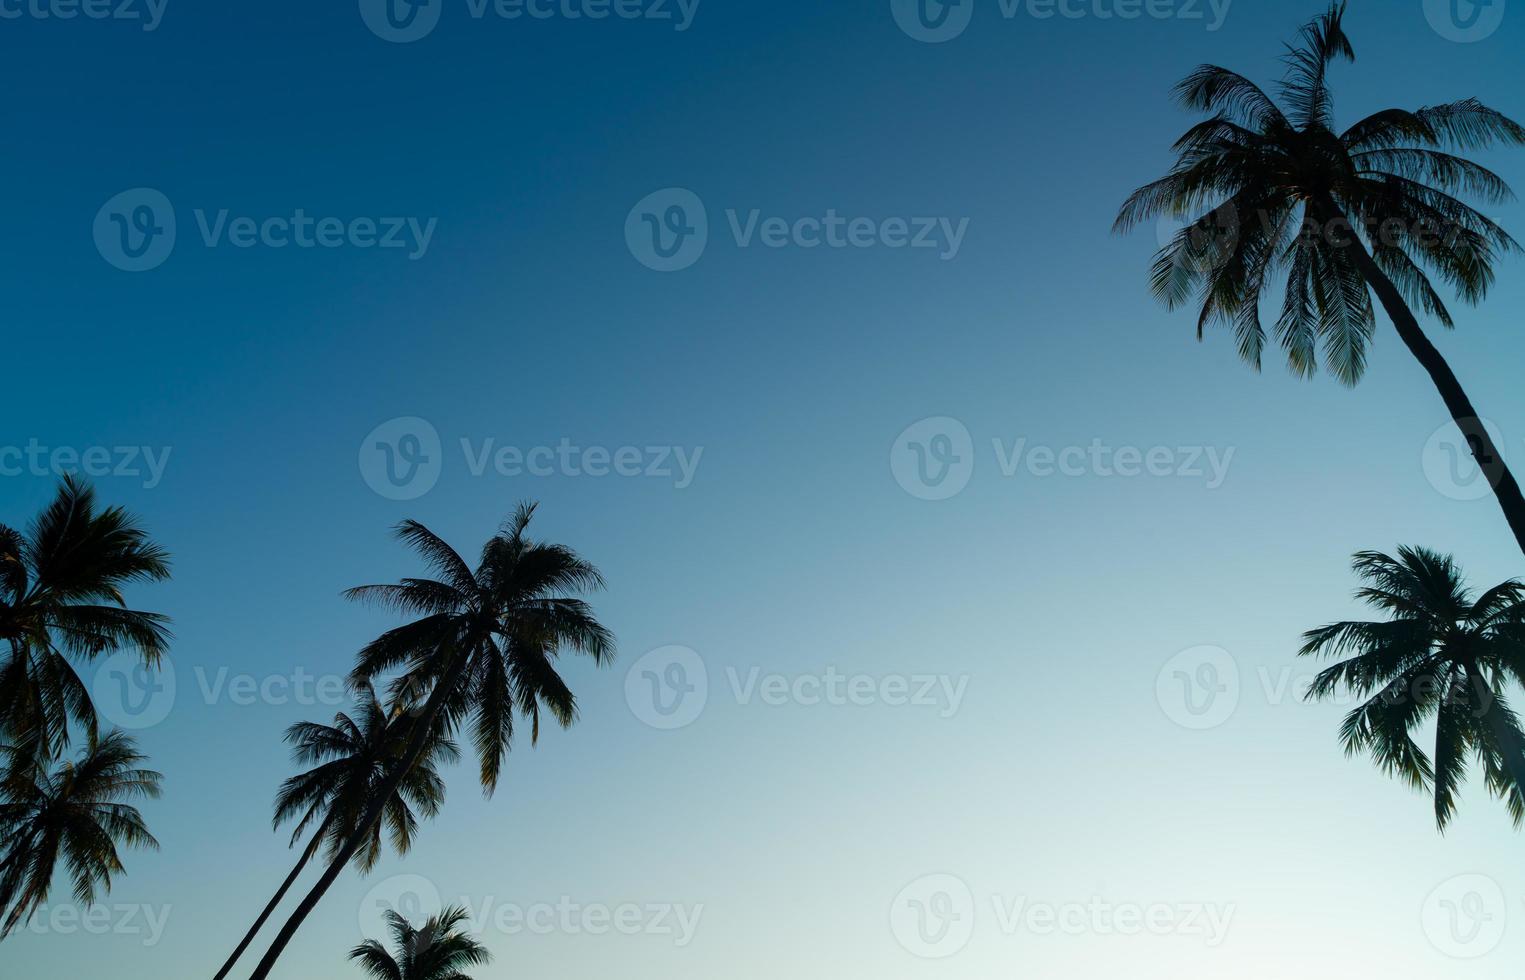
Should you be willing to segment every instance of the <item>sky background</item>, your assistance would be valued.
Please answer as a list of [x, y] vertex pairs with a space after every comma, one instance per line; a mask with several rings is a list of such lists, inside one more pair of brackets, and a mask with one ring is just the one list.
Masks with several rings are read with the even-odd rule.
[[[900, 29], [888, 0], [804, 4], [705, 0], [682, 32], [669, 20], [470, 17], [467, 0], [446, 0], [434, 32], [409, 44], [378, 38], [352, 2], [174, 3], [158, 23], [23, 16], [0, 21], [8, 199], [0, 446], [168, 448], [163, 477], [101, 476], [100, 495], [132, 509], [175, 558], [175, 580], [134, 591], [133, 603], [174, 617], [174, 694], [138, 739], [166, 778], [164, 798], [143, 807], [162, 852], [126, 854], [105, 935], [46, 920], [0, 946], [3, 976], [210, 977], [296, 858], [270, 826], [271, 797], [291, 769], [281, 731], [344, 707], [281, 681], [347, 673], [355, 649], [397, 620], [340, 600], [341, 589], [419, 572], [388, 528], [416, 517], [471, 556], [519, 499], [541, 500], [536, 532], [579, 549], [610, 581], [596, 608], [620, 641], [613, 667], [567, 662], [582, 720], [519, 742], [495, 799], [483, 800], [469, 757], [411, 855], [341, 879], [288, 949], [276, 978], [359, 977], [345, 957], [383, 900], [485, 907], [491, 977], [1052, 977], [1514, 977], [1525, 945], [1519, 835], [1477, 784], [1444, 839], [1425, 800], [1338, 749], [1339, 705], [1298, 703], [1300, 632], [1354, 614], [1349, 555], [1411, 542], [1455, 553], [1481, 586], [1525, 572], [1498, 509], [1445, 479], [1442, 402], [1382, 320], [1368, 380], [1356, 390], [1241, 365], [1226, 333], [1195, 342], [1193, 315], [1163, 312], [1146, 291], [1155, 229], [1110, 236], [1118, 203], [1169, 165], [1168, 145], [1192, 120], [1170, 104], [1168, 87], [1203, 60], [1273, 82], [1281, 45], [1320, 3], [1236, 0], [1218, 28], [1207, 20], [1105, 17], [1107, 0], [1046, 20], [981, 0], [961, 37], [931, 45]], [[1521, 117], [1525, 3], [1471, 44], [1417, 0], [1356, 2], [1348, 20], [1361, 60], [1336, 72], [1340, 119], [1477, 95]], [[1438, 341], [1479, 406], [1525, 460], [1521, 262], [1508, 260], [1491, 299]], [[726, 216], [969, 219], [956, 258], [933, 249], [740, 247]], [[428, 250], [207, 246], [195, 216], [291, 217], [437, 219]], [[1004, 474], [995, 444], [1171, 448], [1233, 452], [1226, 477]], [[659, 447], [703, 452], [687, 487], [675, 476], [473, 474], [460, 440], [473, 447]], [[626, 222], [637, 202], [668, 187], [691, 191], [708, 210], [709, 247], [681, 272], [653, 272], [627, 247]], [[137, 274], [113, 267], [91, 231], [104, 204], [132, 188], [155, 188], [174, 206], [178, 239], [163, 265]], [[1090, 905], [1167, 910], [1169, 935], [1128, 935], [1091, 921], [1046, 936], [1002, 921], [1015, 903], [1055, 910]], [[969, 435], [967, 486], [947, 500], [917, 493], [903, 431]], [[500, 928], [501, 911], [558, 905], [639, 910], [640, 934]], [[867, 677], [873, 704], [770, 703], [747, 684], [753, 672], [787, 678]], [[433, 431], [441, 442], [411, 500], [384, 496], [377, 441]], [[696, 684], [679, 729], [655, 727], [644, 671], [665, 677], [671, 646]], [[0, 480], [0, 522], [23, 524], [51, 497], [56, 477], [25, 466]], [[1175, 672], [1240, 682], [1200, 718], [1183, 709]], [[959, 916], [933, 957], [918, 956], [914, 900]], [[889, 704], [923, 675], [947, 681], [962, 699]], [[663, 931], [652, 905], [700, 915], [690, 942]], [[168, 917], [155, 943], [124, 918], [126, 907]], [[1525, 184], [1525, 153], [1487, 160]], [[241, 699], [226, 685], [241, 675], [267, 694]], [[1231, 916], [1220, 937], [1192, 909]], [[1525, 209], [1495, 210], [1519, 234]]]

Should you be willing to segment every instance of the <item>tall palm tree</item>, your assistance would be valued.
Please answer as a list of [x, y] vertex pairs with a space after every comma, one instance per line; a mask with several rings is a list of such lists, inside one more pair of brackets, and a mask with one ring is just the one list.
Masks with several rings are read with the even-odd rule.
[[31, 523], [26, 534], [0, 524], [0, 701], [0, 734], [18, 746], [33, 746], [37, 761], [46, 762], [68, 743], [71, 721], [93, 738], [100, 728], [88, 687], [76, 673], [75, 664], [122, 650], [136, 650], [146, 669], [155, 666], [168, 648], [170, 634], [165, 616], [128, 609], [122, 590], [134, 581], [166, 579], [169, 575], [168, 553], [152, 543], [135, 518], [119, 507], [98, 509], [93, 489], [66, 475], [50, 505]]
[[[309, 829], [315, 829], [296, 864], [215, 978], [225, 977], [316, 853], [324, 846], [332, 859], [359, 829], [358, 823], [372, 799], [406, 751], [412, 731], [413, 713], [384, 709], [370, 683], [357, 687], [355, 717], [338, 712], [332, 725], [304, 722], [290, 726], [284, 739], [293, 746], [293, 761], [313, 768], [285, 780], [276, 798], [274, 826], [296, 820], [290, 843], [293, 848]], [[387, 827], [393, 847], [400, 856], [411, 848], [419, 817], [434, 818], [443, 804], [446, 788], [437, 766], [459, 759], [458, 746], [436, 728], [436, 735], [385, 803], [383, 818], [373, 824], [350, 862], [363, 873], [372, 870], [382, 854], [382, 828]]]
[[[1456, 811], [1456, 794], [1468, 770], [1469, 755], [1480, 763], [1490, 792], [1505, 800], [1517, 826], [1525, 819], [1525, 736], [1503, 693], [1508, 683], [1525, 681], [1525, 585], [1510, 580], [1478, 596], [1469, 590], [1453, 558], [1420, 548], [1401, 548], [1396, 558], [1375, 552], [1356, 555], [1353, 568], [1365, 583], [1356, 596], [1388, 615], [1386, 621], [1337, 623], [1307, 632], [1301, 655], [1346, 658], [1318, 674], [1308, 694], [1309, 700], [1334, 696], [1342, 687], [1366, 701], [1346, 716], [1340, 737], [1348, 755], [1369, 752], [1384, 771], [1433, 794], [1437, 823], [1443, 832]], [[1413, 739], [1414, 729], [1433, 718], [1435, 723], [1435, 755], [1428, 756]]]
[[1468, 304], [1482, 300], [1494, 279], [1496, 258], [1520, 246], [1505, 230], [1458, 197], [1500, 202], [1513, 197], [1505, 180], [1459, 153], [1525, 142], [1525, 127], [1472, 98], [1419, 110], [1383, 109], [1337, 134], [1327, 70], [1336, 61], [1356, 58], [1343, 26], [1343, 1], [1302, 29], [1298, 45], [1288, 47], [1280, 104], [1250, 80], [1223, 67], [1202, 65], [1175, 88], [1185, 108], [1213, 115], [1186, 132], [1174, 145], [1178, 159], [1168, 175], [1136, 191], [1122, 207], [1114, 228], [1121, 233], [1153, 217], [1184, 219], [1189, 223], [1155, 256], [1151, 289], [1171, 310], [1192, 302], [1200, 307], [1198, 335], [1213, 321], [1233, 326], [1240, 356], [1258, 369], [1268, 340], [1259, 309], [1263, 294], [1281, 280], [1286, 291], [1274, 335], [1295, 374], [1312, 376], [1323, 362], [1342, 382], [1353, 386], [1363, 377], [1375, 322], [1373, 292], [1408, 349], [1426, 370], [1492, 487], [1518, 543], [1525, 551], [1525, 496], [1456, 376], [1415, 319], [1414, 305], [1450, 328], [1454, 322], [1431, 277], [1438, 276]]
[[[603, 588], [604, 580], [595, 567], [564, 546], [534, 541], [526, 534], [536, 506], [526, 503], [485, 543], [475, 570], [456, 551], [423, 525], [409, 520], [398, 526], [397, 536], [413, 548], [438, 577], [356, 588], [346, 595], [421, 618], [387, 632], [361, 650], [351, 677], [360, 683], [394, 670], [393, 696], [424, 701], [406, 756], [380, 791], [388, 796], [424, 751], [431, 729], [442, 719], [450, 728], [469, 723], [479, 758], [481, 784], [489, 796], [495, 788], [514, 732], [515, 712], [530, 721], [532, 744], [538, 737], [542, 709], [564, 727], [576, 719], [576, 699], [554, 667], [562, 648], [589, 655], [597, 665], [608, 663], [614, 654], [614, 638], [578, 595]], [[285, 946], [364, 840], [363, 832], [352, 836], [290, 918], [250, 978], [264, 980]], [[377, 796], [357, 825], [367, 831], [382, 816], [381, 796]]]
[[386, 914], [398, 955], [393, 955], [377, 940], [368, 940], [350, 951], [349, 958], [359, 963], [367, 974], [375, 980], [471, 980], [463, 971], [469, 967], [485, 965], [492, 959], [486, 948], [468, 936], [461, 927], [469, 915], [463, 907], [452, 907], [427, 920], [421, 928], [415, 930], [405, 918], [391, 911]]
[[77, 762], [65, 762], [50, 771], [21, 749], [6, 747], [7, 770], [0, 782], [0, 911], [5, 914], [0, 939], [8, 935], [47, 900], [55, 867], [61, 859], [72, 882], [74, 898], [82, 904], [93, 903], [98, 889], [110, 892], [112, 874], [123, 870], [117, 846], [158, 849], [157, 840], [149, 833], [138, 810], [127, 801], [160, 796], [161, 774], [137, 767], [144, 759], [128, 735], [115, 731], [90, 740]]

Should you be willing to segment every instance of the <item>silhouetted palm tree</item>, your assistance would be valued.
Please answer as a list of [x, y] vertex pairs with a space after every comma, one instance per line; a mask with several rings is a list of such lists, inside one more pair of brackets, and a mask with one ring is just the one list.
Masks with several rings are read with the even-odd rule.
[[486, 948], [465, 934], [460, 927], [468, 919], [465, 908], [453, 907], [429, 919], [416, 931], [402, 915], [389, 911], [386, 915], [397, 951], [394, 957], [379, 941], [369, 940], [351, 950], [349, 958], [359, 963], [368, 975], [376, 980], [471, 980], [464, 970], [489, 963], [491, 958]]
[[69, 742], [69, 723], [77, 723], [91, 737], [98, 735], [98, 720], [88, 686], [76, 673], [74, 664], [121, 650], [136, 650], [146, 670], [158, 664], [171, 639], [165, 616], [127, 609], [122, 590], [134, 581], [167, 579], [169, 573], [168, 554], [153, 544], [131, 515], [116, 506], [97, 511], [94, 490], [66, 476], [52, 502], [32, 523], [25, 534], [0, 524], [0, 658], [0, 734], [44, 763]]
[[[1369, 752], [1383, 770], [1419, 789], [1432, 790], [1438, 826], [1443, 831], [1456, 811], [1456, 793], [1467, 772], [1469, 755], [1479, 761], [1492, 794], [1505, 800], [1517, 826], [1525, 819], [1525, 736], [1503, 693], [1508, 683], [1525, 681], [1525, 585], [1512, 580], [1475, 597], [1452, 558], [1419, 548], [1401, 548], [1396, 559], [1380, 553], [1358, 553], [1353, 568], [1365, 583], [1356, 596], [1389, 615], [1386, 621], [1337, 623], [1307, 632], [1301, 655], [1347, 658], [1320, 673], [1308, 693], [1309, 700], [1330, 697], [1342, 687], [1367, 701], [1347, 716], [1340, 733], [1347, 754]], [[1435, 722], [1435, 752], [1432, 760], [1412, 738], [1417, 727], [1433, 718]]]
[[161, 774], [137, 767], [145, 758], [136, 751], [132, 738], [116, 731], [90, 740], [77, 762], [64, 762], [51, 771], [23, 750], [6, 747], [6, 772], [0, 782], [0, 896], [0, 912], [6, 913], [0, 935], [3, 939], [47, 900], [55, 867], [62, 859], [78, 903], [92, 904], [98, 889], [110, 892], [112, 874], [123, 870], [117, 846], [158, 848], [157, 842], [149, 833], [138, 810], [127, 801], [159, 797]]
[[1219, 66], [1202, 65], [1176, 88], [1184, 107], [1215, 115], [1187, 131], [1173, 147], [1179, 158], [1167, 176], [1136, 191], [1121, 209], [1115, 228], [1122, 232], [1149, 218], [1169, 216], [1190, 222], [1155, 256], [1152, 290], [1170, 308], [1200, 304], [1199, 336], [1210, 321], [1233, 325], [1240, 355], [1258, 369], [1268, 338], [1259, 313], [1262, 295], [1283, 279], [1286, 293], [1274, 334], [1294, 372], [1308, 377], [1318, 370], [1320, 342], [1328, 368], [1345, 384], [1356, 384], [1364, 374], [1375, 318], [1371, 292], [1375, 293], [1404, 343], [1428, 373], [1491, 485], [1520, 546], [1525, 551], [1525, 497], [1450, 366], [1424, 333], [1409, 304], [1415, 304], [1449, 328], [1454, 323], [1430, 276], [1438, 276], [1468, 304], [1482, 300], [1494, 279], [1495, 258], [1520, 246], [1497, 224], [1457, 198], [1463, 194], [1494, 203], [1513, 197], [1505, 181], [1457, 153], [1525, 142], [1525, 127], [1473, 99], [1411, 111], [1386, 108], [1336, 134], [1327, 72], [1333, 61], [1356, 57], [1343, 28], [1344, 2], [1304, 28], [1298, 46], [1288, 48], [1280, 105], [1247, 78]]
[[[469, 722], [479, 757], [482, 786], [491, 795], [513, 735], [515, 711], [530, 720], [532, 743], [538, 736], [542, 708], [564, 727], [575, 719], [576, 700], [555, 669], [555, 660], [562, 647], [589, 655], [599, 665], [607, 663], [614, 653], [614, 639], [578, 594], [603, 588], [603, 579], [595, 567], [564, 546], [533, 541], [525, 534], [536, 507], [524, 504], [485, 545], [475, 570], [452, 548], [423, 525], [408, 520], [398, 527], [398, 537], [413, 547], [439, 577], [355, 588], [347, 595], [422, 618], [383, 634], [360, 652], [352, 677], [361, 683], [389, 671], [402, 671], [393, 686], [394, 695], [411, 701], [428, 692], [404, 761], [382, 790], [388, 794], [424, 750], [431, 728], [443, 718], [451, 728]], [[299, 926], [366, 839], [355, 833], [292, 915], [250, 979], [263, 980]], [[367, 829], [382, 816], [380, 800], [373, 802], [358, 825]]]
[[[340, 711], [331, 725], [303, 722], [290, 726], [284, 739], [292, 745], [295, 762], [314, 767], [285, 781], [277, 795], [274, 826], [297, 820], [290, 842], [293, 848], [309, 829], [315, 829], [299, 860], [215, 978], [225, 977], [314, 855], [325, 845], [332, 860], [358, 830], [358, 823], [394, 767], [403, 759], [412, 731], [413, 715], [403, 711], [388, 712], [379, 702], [370, 683], [357, 687], [356, 719]], [[399, 856], [410, 850], [419, 817], [433, 818], [444, 802], [445, 785], [437, 766], [460, 758], [456, 743], [447, 737], [435, 737], [386, 802], [383, 818], [372, 825], [364, 843], [350, 861], [364, 873], [372, 869], [381, 856], [383, 826], [389, 831], [391, 843]]]

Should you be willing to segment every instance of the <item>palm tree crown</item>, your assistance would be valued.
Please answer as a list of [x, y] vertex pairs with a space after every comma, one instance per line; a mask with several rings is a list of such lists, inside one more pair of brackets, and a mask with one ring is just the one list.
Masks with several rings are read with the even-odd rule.
[[1279, 103], [1247, 78], [1220, 66], [1203, 65], [1178, 85], [1176, 95], [1185, 108], [1213, 115], [1186, 132], [1173, 147], [1179, 158], [1167, 176], [1136, 191], [1120, 210], [1115, 229], [1125, 231], [1145, 220], [1167, 216], [1189, 222], [1155, 257], [1152, 290], [1172, 310], [1192, 301], [1200, 307], [1198, 334], [1213, 321], [1233, 325], [1240, 355], [1258, 369], [1268, 340], [1260, 313], [1261, 296], [1281, 280], [1286, 292], [1274, 333], [1294, 373], [1307, 376], [1318, 371], [1321, 346], [1325, 365], [1344, 383], [1355, 384], [1365, 371], [1375, 312], [1360, 257], [1340, 239], [1353, 231], [1370, 241], [1371, 257], [1408, 300], [1450, 327], [1454, 322], [1431, 277], [1438, 276], [1469, 304], [1483, 299], [1494, 278], [1497, 255], [1520, 246], [1503, 228], [1457, 197], [1466, 194], [1494, 204], [1512, 197], [1501, 177], [1456, 153], [1525, 141], [1525, 128], [1472, 98], [1413, 111], [1384, 109], [1337, 133], [1327, 69], [1337, 60], [1354, 61], [1355, 52], [1343, 28], [1344, 2], [1304, 28], [1297, 45], [1288, 47]]
[[[355, 718], [340, 711], [330, 726], [305, 721], [291, 726], [284, 737], [293, 745], [293, 759], [312, 768], [285, 781], [277, 794], [274, 825], [297, 820], [292, 836], [292, 846], [311, 828], [317, 827], [331, 857], [339, 853], [392, 768], [400, 762], [406, 750], [415, 715], [405, 712], [389, 713], [378, 700], [372, 685], [364, 684], [358, 688]], [[438, 771], [439, 764], [457, 761], [460, 752], [453, 740], [441, 736], [431, 741], [416, 765], [409, 770], [385, 806], [382, 819], [371, 827], [366, 842], [352, 859], [361, 870], [370, 871], [381, 857], [383, 824], [397, 853], [405, 854], [410, 848], [420, 817], [433, 818], [444, 803], [445, 784]]]
[[0, 732], [18, 744], [36, 744], [38, 758], [50, 757], [68, 743], [71, 720], [93, 737], [100, 727], [88, 687], [76, 673], [73, 661], [86, 661], [120, 650], [136, 650], [146, 666], [157, 665], [171, 638], [165, 616], [127, 609], [122, 589], [135, 581], [167, 579], [170, 569], [166, 552], [153, 544], [131, 515], [117, 506], [98, 510], [92, 489], [65, 476], [54, 500], [31, 524], [26, 534], [0, 524], [0, 697]]
[[494, 790], [513, 735], [515, 712], [530, 719], [532, 742], [538, 735], [542, 708], [565, 727], [576, 718], [576, 699], [554, 667], [563, 648], [589, 655], [598, 664], [608, 663], [614, 652], [614, 638], [577, 594], [603, 587], [599, 570], [564, 546], [533, 541], [526, 532], [536, 508], [526, 503], [485, 544], [475, 571], [454, 550], [425, 526], [409, 520], [398, 527], [398, 535], [425, 559], [437, 578], [407, 578], [394, 585], [372, 585], [351, 590], [348, 595], [421, 617], [379, 637], [360, 651], [351, 680], [366, 684], [383, 673], [395, 672], [391, 697], [396, 704], [421, 704], [405, 752], [374, 797], [348, 841], [294, 911], [249, 979], [265, 980], [290, 941], [382, 816], [382, 803], [422, 755], [438, 724], [449, 732], [469, 720], [480, 763], [481, 783], [489, 796]]
[[13, 747], [4, 749], [11, 763], [0, 783], [0, 839], [5, 840], [0, 859], [0, 913], [8, 909], [0, 935], [2, 939], [47, 900], [55, 863], [62, 859], [72, 881], [74, 898], [83, 905], [93, 903], [98, 889], [110, 891], [112, 875], [123, 870], [117, 845], [157, 849], [158, 843], [148, 831], [138, 810], [127, 801], [160, 796], [161, 774], [138, 767], [143, 760], [130, 737], [114, 731], [90, 742], [77, 762], [64, 762], [51, 772], [35, 764], [35, 759]]
[[615, 652], [612, 636], [577, 594], [604, 587], [599, 570], [564, 546], [533, 541], [526, 535], [535, 505], [523, 505], [484, 546], [474, 571], [457, 552], [423, 525], [408, 521], [397, 532], [432, 567], [437, 579], [408, 578], [395, 585], [369, 585], [351, 590], [348, 595], [422, 617], [384, 634], [359, 652], [352, 678], [363, 683], [388, 670], [401, 670], [393, 684], [394, 695], [416, 699], [442, 681], [457, 666], [459, 678], [444, 693], [443, 709], [453, 725], [470, 717], [484, 790], [493, 791], [513, 735], [515, 711], [530, 720], [532, 741], [538, 738], [542, 708], [564, 727], [576, 718], [576, 698], [555, 669], [555, 660], [562, 647], [587, 654], [598, 664], [606, 663]]
[[[419, 817], [433, 818], [444, 803], [445, 785], [437, 765], [459, 759], [457, 744], [436, 730], [414, 766], [406, 768], [395, 788], [388, 789], [393, 771], [401, 768], [410, 744], [417, 713], [383, 708], [370, 684], [358, 687], [355, 717], [340, 711], [331, 726], [302, 721], [285, 732], [296, 762], [313, 767], [284, 781], [276, 797], [274, 825], [296, 820], [291, 847], [311, 829], [313, 835], [294, 866], [213, 979], [226, 977], [319, 849], [326, 845], [329, 861], [334, 861], [352, 838], [361, 838], [350, 859], [363, 873], [372, 870], [382, 854], [382, 826], [388, 827], [393, 848], [401, 855], [410, 850]], [[388, 793], [379, 819], [362, 828], [366, 814], [382, 793]]]
[[[1337, 623], [1307, 632], [1301, 655], [1344, 659], [1318, 674], [1307, 696], [1311, 699], [1330, 698], [1342, 688], [1366, 700], [1345, 718], [1340, 735], [1347, 754], [1370, 753], [1381, 769], [1419, 789], [1433, 791], [1436, 820], [1443, 831], [1456, 812], [1456, 795], [1472, 757], [1480, 764], [1491, 793], [1505, 800], [1517, 826], [1525, 819], [1525, 736], [1503, 693], [1507, 684], [1525, 681], [1525, 585], [1513, 580], [1474, 596], [1451, 558], [1420, 548], [1401, 548], [1396, 558], [1377, 553], [1358, 553], [1353, 568], [1365, 583], [1356, 596], [1388, 615], [1386, 621]], [[1414, 740], [1415, 728], [1434, 719], [1436, 744], [1432, 758]]]
[[422, 927], [414, 929], [408, 921], [393, 910], [386, 914], [397, 952], [395, 957], [377, 940], [369, 940], [352, 949], [348, 958], [359, 963], [367, 975], [377, 980], [471, 980], [463, 971], [468, 968], [487, 964], [492, 959], [486, 948], [465, 934], [462, 927], [469, 915], [464, 908], [452, 907], [428, 919]]

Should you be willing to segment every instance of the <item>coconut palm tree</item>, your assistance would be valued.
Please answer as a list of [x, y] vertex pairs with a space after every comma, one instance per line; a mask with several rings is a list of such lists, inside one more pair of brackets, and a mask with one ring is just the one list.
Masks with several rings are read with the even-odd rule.
[[134, 581], [166, 579], [169, 575], [168, 553], [151, 542], [134, 517], [118, 507], [98, 508], [93, 489], [66, 475], [50, 505], [31, 523], [26, 534], [0, 524], [0, 701], [0, 735], [18, 747], [35, 746], [30, 752], [39, 763], [48, 761], [69, 742], [71, 721], [95, 738], [100, 728], [89, 688], [76, 673], [75, 666], [124, 649], [137, 652], [145, 669], [153, 668], [167, 650], [170, 634], [165, 616], [128, 609], [122, 590]]
[[465, 934], [461, 926], [469, 918], [465, 908], [453, 907], [427, 920], [421, 928], [415, 930], [405, 918], [393, 911], [386, 914], [397, 952], [395, 957], [377, 940], [369, 940], [355, 947], [349, 954], [350, 959], [359, 963], [367, 975], [377, 980], [470, 980], [464, 969], [485, 965], [492, 959], [486, 948]]
[[98, 890], [110, 891], [112, 874], [124, 870], [117, 851], [120, 846], [158, 849], [157, 840], [149, 833], [138, 810], [127, 801], [160, 796], [161, 774], [137, 767], [144, 759], [128, 735], [114, 732], [90, 740], [77, 762], [65, 762], [50, 771], [27, 753], [12, 746], [5, 749], [6, 772], [0, 782], [0, 884], [1, 940], [47, 900], [55, 867], [62, 859], [78, 902], [88, 905], [94, 901]]
[[397, 536], [416, 551], [438, 578], [407, 578], [396, 584], [363, 586], [346, 595], [421, 618], [386, 632], [360, 651], [351, 678], [362, 683], [388, 672], [398, 672], [392, 687], [394, 697], [423, 702], [406, 755], [357, 824], [363, 831], [354, 833], [292, 915], [250, 978], [263, 980], [301, 924], [365, 840], [364, 835], [381, 816], [382, 803], [424, 751], [433, 726], [442, 720], [451, 730], [469, 723], [479, 759], [481, 784], [489, 796], [495, 788], [514, 733], [516, 713], [530, 722], [532, 743], [538, 739], [542, 710], [565, 727], [576, 718], [576, 699], [554, 667], [561, 649], [589, 655], [597, 665], [608, 663], [614, 654], [614, 639], [579, 595], [604, 587], [599, 570], [564, 546], [533, 541], [527, 533], [536, 505], [526, 504], [485, 544], [475, 570], [436, 534], [412, 520], [398, 526]]
[[[293, 746], [293, 761], [312, 768], [285, 781], [276, 797], [274, 826], [296, 820], [290, 843], [293, 848], [309, 830], [313, 832], [297, 863], [215, 978], [225, 977], [316, 853], [324, 847], [333, 859], [357, 830], [358, 821], [408, 746], [414, 715], [401, 709], [389, 711], [379, 702], [372, 684], [357, 687], [355, 717], [337, 712], [332, 725], [304, 722], [290, 726], [284, 739]], [[437, 767], [460, 758], [456, 742], [438, 733], [387, 800], [382, 819], [374, 823], [350, 862], [363, 873], [372, 870], [382, 854], [384, 826], [398, 855], [410, 850], [419, 817], [434, 818], [443, 804], [446, 789]]]
[[1354, 386], [1364, 375], [1375, 322], [1374, 293], [1409, 351], [1426, 370], [1492, 487], [1520, 546], [1525, 551], [1525, 496], [1456, 376], [1415, 318], [1415, 306], [1450, 329], [1454, 322], [1432, 276], [1470, 303], [1481, 301], [1494, 279], [1496, 259], [1520, 246], [1504, 229], [1459, 198], [1471, 197], [1495, 204], [1513, 196], [1501, 177], [1460, 154], [1494, 146], [1525, 144], [1525, 128], [1474, 98], [1416, 110], [1384, 109], [1337, 133], [1328, 73], [1333, 62], [1356, 57], [1343, 25], [1344, 2], [1303, 28], [1298, 45], [1288, 47], [1279, 103], [1250, 80], [1225, 68], [1204, 64], [1177, 86], [1176, 95], [1186, 109], [1213, 114], [1175, 142], [1176, 163], [1166, 176], [1137, 190], [1123, 206], [1114, 227], [1119, 233], [1154, 218], [1188, 222], [1154, 258], [1151, 289], [1172, 310], [1191, 303], [1199, 307], [1198, 338], [1210, 322], [1232, 326], [1240, 356], [1258, 369], [1269, 339], [1261, 318], [1261, 299], [1277, 281], [1286, 284], [1274, 334], [1294, 373], [1311, 377], [1322, 362], [1342, 382]]
[[[1342, 688], [1366, 701], [1346, 716], [1340, 735], [1347, 754], [1369, 753], [1385, 772], [1433, 795], [1437, 823], [1443, 832], [1456, 812], [1456, 794], [1473, 758], [1479, 763], [1491, 793], [1505, 800], [1517, 826], [1525, 819], [1525, 736], [1505, 697], [1505, 687], [1525, 680], [1525, 585], [1510, 580], [1478, 596], [1469, 590], [1453, 558], [1420, 548], [1401, 548], [1396, 558], [1375, 552], [1356, 555], [1353, 569], [1365, 583], [1356, 596], [1387, 615], [1384, 621], [1337, 623], [1307, 632], [1301, 655], [1344, 659], [1318, 674], [1307, 698], [1330, 698]], [[1436, 726], [1433, 758], [1414, 741], [1415, 729], [1432, 718]]]

